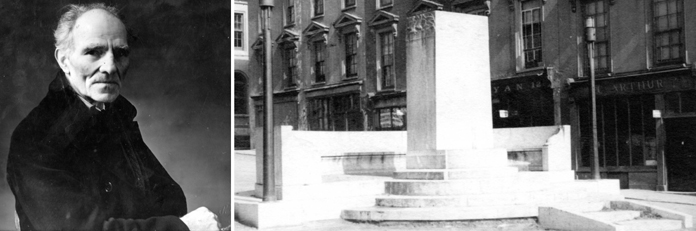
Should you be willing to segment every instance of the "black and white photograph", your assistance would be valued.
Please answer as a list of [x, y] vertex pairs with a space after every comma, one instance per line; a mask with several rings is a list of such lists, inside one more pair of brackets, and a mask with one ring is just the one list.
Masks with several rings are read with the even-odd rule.
[[232, 220], [231, 185], [232, 118], [231, 88], [231, 1], [169, 0], [145, 1], [36, 1], [0, 0], [0, 169], [0, 230], [230, 230]]
[[239, 230], [695, 230], [693, 217], [696, 213], [696, 59], [696, 1], [684, 0], [235, 0], [233, 7], [234, 134], [233, 169], [234, 229]]

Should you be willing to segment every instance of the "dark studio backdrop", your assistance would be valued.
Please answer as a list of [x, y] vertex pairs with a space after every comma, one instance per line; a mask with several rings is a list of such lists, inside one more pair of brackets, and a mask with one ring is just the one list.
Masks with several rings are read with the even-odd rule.
[[[224, 226], [230, 225], [231, 200], [230, 158], [231, 142], [230, 101], [231, 67], [230, 24], [231, 0], [163, 0], [143, 1], [113, 0], [104, 3], [117, 6], [125, 16], [126, 24], [136, 38], [131, 44], [130, 67], [121, 93], [138, 108], [137, 120], [147, 144], [170, 174], [182, 187], [186, 195], [189, 211], [204, 205], [217, 214]], [[53, 33], [63, 6], [72, 3], [88, 3], [97, 1], [0, 0], [0, 230], [14, 230], [14, 198], [6, 182], [6, 164], [11, 134], [16, 126], [40, 101], [47, 93], [48, 87], [59, 68], [53, 56], [55, 47]]]

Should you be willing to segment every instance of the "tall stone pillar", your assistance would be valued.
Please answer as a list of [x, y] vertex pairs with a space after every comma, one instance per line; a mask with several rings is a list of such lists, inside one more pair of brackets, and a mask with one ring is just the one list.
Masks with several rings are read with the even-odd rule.
[[432, 11], [410, 16], [406, 39], [407, 73], [408, 93], [407, 104], [409, 112], [407, 169], [447, 169], [489, 166], [504, 167], [507, 163], [506, 150], [493, 150], [492, 115], [488, 34], [488, 17], [439, 11]]

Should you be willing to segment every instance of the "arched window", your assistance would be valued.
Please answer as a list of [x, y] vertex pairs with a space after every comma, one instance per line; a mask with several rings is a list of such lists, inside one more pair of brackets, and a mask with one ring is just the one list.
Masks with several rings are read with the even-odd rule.
[[234, 115], [247, 115], [248, 113], [247, 92], [248, 86], [246, 77], [240, 73], [235, 73], [234, 80], [235, 84], [234, 93], [235, 97], [234, 98], [235, 102], [234, 103]]

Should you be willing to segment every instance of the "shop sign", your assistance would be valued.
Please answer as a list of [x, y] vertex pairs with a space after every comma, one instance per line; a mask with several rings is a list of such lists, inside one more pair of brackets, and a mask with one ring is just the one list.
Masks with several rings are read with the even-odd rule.
[[655, 93], [677, 91], [694, 89], [694, 83], [693, 79], [687, 76], [674, 76], [659, 79], [641, 80], [620, 82], [598, 83], [597, 86], [597, 95], [617, 95], [636, 94]]
[[521, 77], [517, 78], [493, 81], [491, 85], [491, 90], [492, 94], [506, 94], [516, 92], [522, 92], [529, 91], [541, 88], [550, 88], [550, 81], [545, 76]]
[[506, 93], [516, 91], [522, 91], [534, 89], [539, 88], [543, 86], [542, 81], [535, 81], [533, 82], [524, 83], [520, 83], [501, 85], [493, 86], [492, 89], [493, 94], [502, 93]]

